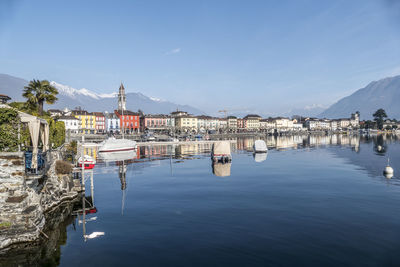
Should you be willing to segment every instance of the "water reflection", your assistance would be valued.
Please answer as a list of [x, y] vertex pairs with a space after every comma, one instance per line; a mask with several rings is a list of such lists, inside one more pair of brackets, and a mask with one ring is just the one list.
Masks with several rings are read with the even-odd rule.
[[262, 162], [266, 160], [267, 158], [268, 153], [253, 153], [254, 161], [260, 163], [258, 162]]
[[26, 244], [15, 245], [0, 253], [0, 267], [21, 266], [57, 266], [60, 264], [61, 252], [61, 246], [64, 246], [67, 242], [67, 226], [71, 224], [75, 227], [75, 218], [71, 214], [74, 207], [75, 203], [68, 203], [60, 206], [50, 213], [46, 214], [46, 225], [44, 231], [49, 238], [48, 239], [41, 236], [41, 239], [37, 242]]
[[233, 163], [214, 163], [213, 161], [212, 166], [212, 173], [216, 176], [222, 177], [226, 177], [231, 175], [231, 164]]
[[[268, 168], [275, 164], [267, 164], [266, 159], [270, 162], [274, 160], [279, 151], [292, 149], [297, 150], [303, 149], [313, 152], [316, 148], [320, 148], [334, 158], [339, 158], [341, 164], [354, 167], [353, 173], [357, 171], [359, 178], [372, 180], [371, 177], [380, 184], [384, 183], [390, 185], [400, 185], [400, 180], [391, 174], [382, 176], [382, 171], [386, 164], [387, 157], [390, 157], [392, 167], [398, 171], [400, 167], [400, 152], [399, 137], [394, 135], [366, 136], [349, 135], [313, 136], [303, 135], [305, 136], [269, 136], [264, 138], [268, 147], [271, 151], [269, 156], [265, 153], [252, 154], [259, 167], [264, 167]], [[118, 197], [116, 205], [118, 212], [121, 204], [121, 215], [131, 207], [125, 206], [125, 200], [128, 188], [127, 176], [132, 174], [127, 172], [129, 166], [135, 165], [137, 169], [146, 168], [160, 160], [168, 159], [169, 163], [164, 165], [167, 170], [166, 175], [175, 176], [173, 182], [185, 183], [175, 177], [192, 175], [192, 169], [188, 171], [184, 166], [191, 166], [191, 168], [202, 168], [207, 170], [195, 170], [202, 175], [211, 175], [209, 169], [209, 163], [196, 165], [193, 159], [200, 158], [209, 158], [212, 143], [204, 144], [149, 146], [143, 146], [134, 151], [119, 153], [109, 153], [105, 154], [99, 153], [98, 158], [100, 164], [94, 169], [95, 175], [102, 175], [105, 169], [109, 169], [115, 176], [114, 179], [119, 180], [117, 191], [121, 190], [122, 195], [121, 202]], [[6, 254], [0, 255], [0, 266], [13, 266], [17, 265], [26, 266], [59, 266], [61, 256], [60, 247], [67, 243], [67, 226], [72, 224], [75, 230], [75, 218], [70, 215], [72, 208], [63, 208], [57, 212], [61, 215], [49, 215], [46, 233], [50, 237], [49, 241], [43, 239], [38, 243], [11, 248]], [[231, 173], [232, 164], [213, 163], [211, 167], [213, 176], [226, 177], [231, 176], [237, 178], [240, 171], [238, 157], [234, 157], [233, 162], [238, 170]], [[253, 146], [255, 138], [238, 138], [236, 143], [232, 143], [233, 151], [246, 154], [240, 159], [253, 161], [249, 156]], [[152, 199], [142, 200], [142, 204], [147, 202], [153, 205], [161, 205], [164, 200], [173, 198], [175, 191], [161, 191], [157, 188], [142, 184], [142, 189], [152, 188], [154, 194], [148, 194], [154, 197], [168, 193], [160, 202]], [[94, 219], [85, 213], [79, 213], [83, 220], [82, 225], [85, 229], [82, 234], [86, 235], [86, 222]], [[179, 165], [174, 172], [172, 167], [174, 162], [186, 162], [190, 160], [191, 165]], [[149, 225], [148, 217], [143, 216], [140, 220], [143, 225]], [[107, 208], [104, 204], [102, 212], [102, 220], [104, 220]], [[299, 150], [294, 153], [288, 153], [288, 164], [290, 164], [290, 154], [298, 154]], [[190, 192], [198, 192], [202, 187], [197, 187]], [[198, 179], [198, 183], [202, 184], [206, 179]], [[129, 214], [122, 217], [128, 221]], [[268, 179], [262, 179], [263, 183], [268, 183]], [[231, 190], [241, 190], [233, 186]], [[114, 220], [115, 213], [110, 212]], [[84, 207], [89, 200], [82, 203]], [[132, 189], [139, 188], [136, 184]], [[253, 171], [245, 169], [246, 173]], [[93, 155], [96, 155], [96, 151], [92, 151]], [[104, 167], [112, 165], [110, 169]], [[115, 233], [119, 229], [112, 229]], [[103, 177], [110, 178], [108, 174]], [[191, 202], [196, 200], [188, 198]], [[92, 232], [88, 237], [97, 232]], [[229, 179], [232, 181], [241, 179]], [[296, 186], [293, 190], [296, 194]], [[88, 228], [94, 227], [88, 224]], [[100, 220], [95, 223], [101, 224]], [[169, 184], [165, 182], [166, 188]], [[337, 190], [336, 193], [344, 191]], [[148, 181], [152, 179], [142, 179]], [[325, 179], [331, 181], [335, 179]]]

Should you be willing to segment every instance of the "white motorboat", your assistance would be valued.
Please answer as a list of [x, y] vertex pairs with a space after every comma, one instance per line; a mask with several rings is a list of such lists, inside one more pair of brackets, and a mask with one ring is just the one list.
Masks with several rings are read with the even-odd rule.
[[119, 161], [129, 160], [136, 159], [137, 157], [137, 150], [126, 150], [128, 151], [110, 152], [99, 152], [98, 156], [99, 158], [100, 159], [106, 162], [110, 162]]
[[99, 148], [99, 153], [112, 152], [131, 151], [136, 149], [137, 145], [135, 141], [126, 139], [121, 139], [109, 138], [103, 142]]
[[255, 153], [264, 153], [268, 152], [268, 149], [266, 144], [264, 140], [256, 140], [253, 146], [253, 149]]

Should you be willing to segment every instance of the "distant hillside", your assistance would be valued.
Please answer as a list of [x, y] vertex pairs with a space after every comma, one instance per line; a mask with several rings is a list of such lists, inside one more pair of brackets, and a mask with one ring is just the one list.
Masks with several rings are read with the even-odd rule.
[[[117, 93], [109, 94], [98, 94], [84, 88], [78, 90], [69, 86], [63, 85], [53, 81], [51, 84], [57, 88], [59, 92], [57, 102], [49, 107], [55, 109], [62, 109], [66, 107], [72, 109], [79, 106], [89, 111], [112, 111], [117, 108]], [[204, 114], [204, 112], [191, 106], [185, 105], [181, 105], [151, 97], [146, 96], [141, 93], [127, 93], [127, 109], [134, 111], [140, 109], [145, 113], [160, 113], [167, 114], [177, 109], [186, 111], [193, 114]], [[28, 83], [28, 81], [5, 74], [0, 74], [0, 94], [5, 94], [11, 97], [13, 101], [23, 101], [22, 93], [23, 89]], [[116, 85], [116, 92], [117, 92], [119, 85]]]
[[400, 119], [400, 74], [399, 76], [391, 77], [372, 82], [365, 87], [358, 90], [349, 96], [343, 98], [320, 114], [319, 117], [334, 118], [345, 117], [349, 117], [350, 114], [360, 110], [361, 115], [361, 119], [371, 119], [373, 114], [377, 109], [382, 108], [386, 111], [387, 115], [392, 118]]

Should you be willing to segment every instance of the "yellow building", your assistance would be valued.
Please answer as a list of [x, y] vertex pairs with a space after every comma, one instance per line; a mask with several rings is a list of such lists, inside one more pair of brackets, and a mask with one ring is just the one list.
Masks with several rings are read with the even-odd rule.
[[81, 127], [81, 133], [88, 134], [94, 134], [96, 130], [96, 116], [92, 113], [82, 110], [77, 110], [73, 112], [73, 113], [76, 118], [79, 119]]
[[197, 117], [189, 115], [184, 115], [175, 118], [175, 127], [184, 131], [196, 131], [197, 133], [198, 121]]

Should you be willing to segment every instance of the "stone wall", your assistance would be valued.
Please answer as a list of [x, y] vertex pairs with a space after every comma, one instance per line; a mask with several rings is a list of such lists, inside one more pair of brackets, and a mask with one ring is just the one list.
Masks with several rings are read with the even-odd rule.
[[45, 213], [52, 210], [63, 202], [73, 200], [78, 196], [79, 181], [74, 181], [71, 175], [57, 175], [55, 172], [55, 163], [59, 158], [59, 152], [52, 152], [49, 171], [45, 174], [40, 176], [26, 176], [25, 174], [23, 153], [0, 153], [0, 250], [6, 248], [12, 244], [37, 240], [41, 234], [41, 230], [45, 227], [46, 220]]

